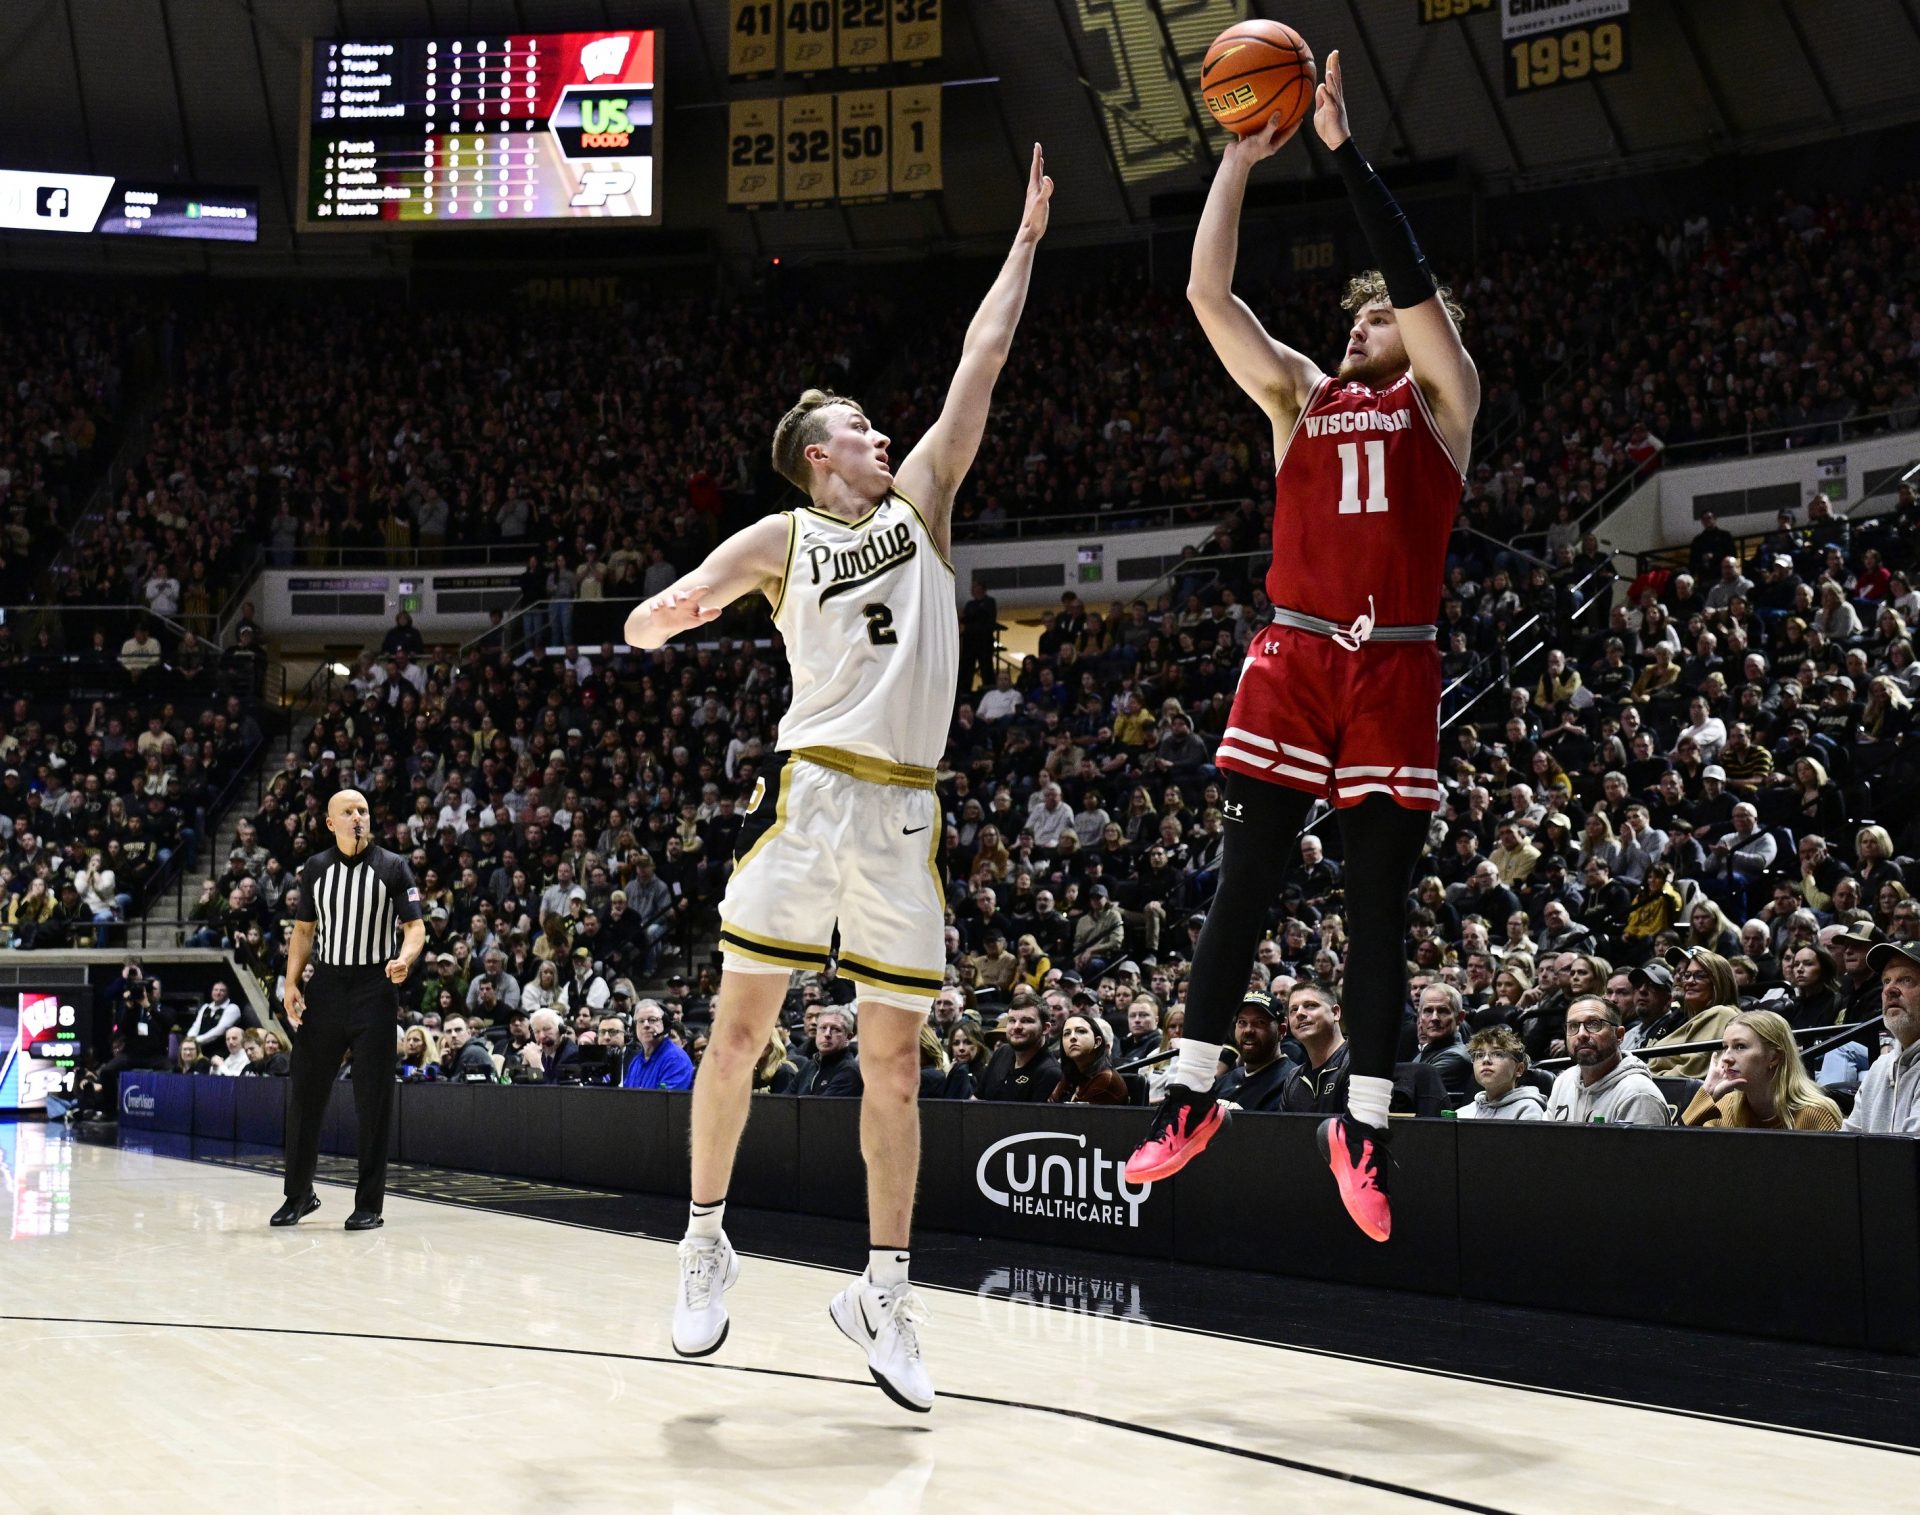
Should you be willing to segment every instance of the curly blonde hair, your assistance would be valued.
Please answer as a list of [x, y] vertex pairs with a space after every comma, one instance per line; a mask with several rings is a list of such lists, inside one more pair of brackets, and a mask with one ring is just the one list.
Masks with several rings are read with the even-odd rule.
[[[1341, 308], [1351, 314], [1356, 314], [1368, 305], [1380, 301], [1391, 302], [1383, 273], [1377, 269], [1368, 269], [1351, 279], [1341, 301]], [[1449, 287], [1442, 285], [1437, 288], [1436, 293], [1456, 326], [1464, 324], [1465, 312]]]
[[864, 413], [858, 401], [810, 387], [803, 392], [796, 404], [782, 417], [775, 430], [771, 453], [773, 465], [778, 473], [804, 492], [811, 492], [811, 470], [804, 458], [804, 449], [824, 440], [828, 433], [825, 409], [833, 405], [844, 404]]

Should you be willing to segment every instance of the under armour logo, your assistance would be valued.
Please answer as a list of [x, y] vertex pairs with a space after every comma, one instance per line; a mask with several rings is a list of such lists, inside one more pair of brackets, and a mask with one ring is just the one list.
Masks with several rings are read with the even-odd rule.
[[1262, 644], [1261, 651], [1267, 655], [1273, 655], [1280, 652], [1282, 644], [1276, 640], [1268, 640]]
[[1240, 802], [1224, 801], [1223, 806], [1224, 819], [1232, 821], [1241, 821], [1244, 817], [1244, 804]]

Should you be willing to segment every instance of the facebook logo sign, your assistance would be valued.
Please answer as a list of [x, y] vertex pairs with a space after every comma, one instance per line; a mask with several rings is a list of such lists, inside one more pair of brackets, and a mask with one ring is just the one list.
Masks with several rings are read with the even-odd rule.
[[65, 187], [53, 186], [41, 186], [36, 188], [36, 213], [42, 218], [65, 219], [69, 214], [69, 192]]

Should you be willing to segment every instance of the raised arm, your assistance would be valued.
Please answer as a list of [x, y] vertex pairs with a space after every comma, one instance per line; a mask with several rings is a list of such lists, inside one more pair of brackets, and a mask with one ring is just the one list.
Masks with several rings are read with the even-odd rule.
[[1053, 182], [1045, 173], [1042, 148], [1034, 144], [1022, 221], [1007, 259], [968, 327], [960, 359], [941, 414], [901, 465], [895, 477], [901, 491], [919, 507], [942, 552], [948, 555], [952, 501], [978, 450], [988, 416], [993, 387], [1006, 362], [1027, 295], [1035, 249], [1047, 229]]
[[1275, 457], [1322, 373], [1308, 357], [1271, 337], [1247, 304], [1232, 292], [1239, 223], [1248, 177], [1253, 166], [1279, 150], [1300, 127], [1279, 131], [1277, 115], [1260, 131], [1237, 139], [1224, 150], [1207, 198], [1194, 243], [1187, 294], [1206, 335], [1231, 377], [1267, 414], [1275, 430]]
[[1345, 183], [1373, 255], [1384, 276], [1411, 367], [1456, 460], [1463, 465], [1471, 452], [1472, 430], [1480, 402], [1480, 381], [1475, 367], [1403, 212], [1351, 139], [1344, 98], [1340, 53], [1336, 49], [1328, 56], [1325, 75], [1316, 92], [1315, 125]]
[[624, 622], [624, 637], [631, 646], [643, 650], [657, 649], [678, 633], [714, 621], [732, 601], [758, 589], [772, 602], [776, 604], [786, 572], [792, 519], [782, 514], [766, 517], [720, 543], [698, 567], [655, 596], [637, 605]]

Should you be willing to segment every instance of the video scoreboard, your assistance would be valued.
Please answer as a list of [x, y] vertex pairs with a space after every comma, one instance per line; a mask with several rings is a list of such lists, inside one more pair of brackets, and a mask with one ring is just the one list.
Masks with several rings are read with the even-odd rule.
[[302, 117], [300, 229], [422, 230], [443, 227], [561, 224], [598, 219], [650, 225], [660, 222], [660, 33], [652, 30], [313, 41], [308, 44]]
[[91, 990], [86, 985], [54, 989], [21, 988], [0, 992], [0, 1113], [45, 1109], [49, 1094], [71, 1098], [84, 1052], [84, 1029], [91, 1014]]

